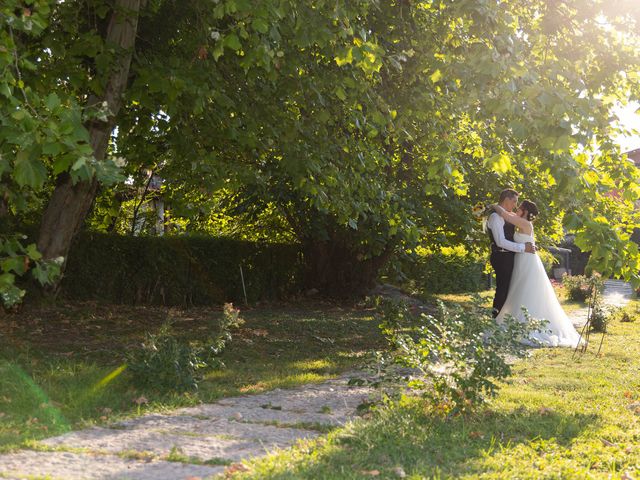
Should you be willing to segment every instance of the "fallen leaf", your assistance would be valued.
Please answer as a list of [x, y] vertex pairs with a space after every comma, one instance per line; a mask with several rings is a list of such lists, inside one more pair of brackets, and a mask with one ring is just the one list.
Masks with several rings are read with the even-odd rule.
[[625, 398], [627, 398], [631, 399], [633, 396], [632, 392], [628, 391], [625, 391], [623, 395], [624, 395]]
[[236, 463], [231, 465], [225, 469], [225, 475], [229, 476], [234, 474], [237, 473], [249, 471], [249, 467], [241, 463]]
[[540, 409], [538, 411], [539, 415], [548, 415], [552, 413], [554, 411], [550, 408], [546, 407], [540, 407]]
[[609, 441], [603, 438], [600, 439], [604, 446], [617, 446], [617, 444]]
[[238, 421], [242, 420], [243, 416], [240, 412], [235, 412], [232, 417], [236, 420]]
[[360, 472], [364, 475], [374, 476], [378, 476], [380, 475], [380, 471], [378, 470], [372, 470], [368, 471], [364, 470]]
[[475, 439], [480, 438], [478, 439], [482, 439], [484, 438], [484, 434], [481, 432], [477, 431], [473, 431], [469, 433], [469, 437]]
[[148, 404], [148, 399], [144, 396], [141, 395], [140, 397], [133, 399], [133, 403], [136, 403], [137, 405]]

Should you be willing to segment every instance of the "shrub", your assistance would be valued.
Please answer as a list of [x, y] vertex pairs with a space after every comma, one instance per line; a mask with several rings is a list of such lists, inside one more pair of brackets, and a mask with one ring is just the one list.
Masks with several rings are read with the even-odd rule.
[[202, 344], [189, 343], [179, 340], [173, 332], [171, 322], [165, 322], [157, 333], [147, 333], [145, 340], [139, 348], [134, 350], [127, 355], [127, 366], [137, 386], [162, 391], [175, 391], [179, 392], [198, 389], [198, 382], [202, 379], [202, 370], [209, 368], [224, 368], [219, 356], [232, 338], [231, 331], [243, 323], [239, 316], [239, 311], [230, 304], [225, 304], [222, 317], [216, 332]]
[[606, 333], [609, 319], [607, 314], [602, 307], [598, 306], [592, 309], [589, 319], [590, 323], [590, 328], [592, 332], [601, 333]]
[[[481, 306], [481, 300], [477, 297], [472, 308], [447, 307], [439, 301], [437, 315], [414, 315], [406, 304], [385, 300], [379, 301], [381, 322], [380, 327], [391, 348], [389, 354], [392, 360], [385, 359], [383, 363], [391, 363], [412, 369], [418, 374], [413, 377], [399, 377], [406, 381], [408, 386], [418, 392], [435, 406], [451, 413], [467, 411], [480, 404], [489, 396], [495, 395], [497, 388], [496, 381], [508, 377], [512, 371], [507, 359], [514, 356], [520, 358], [526, 355], [525, 339], [529, 344], [536, 343], [529, 339], [530, 333], [541, 328], [544, 322], [530, 320], [524, 324], [511, 317], [498, 326], [487, 309]], [[387, 375], [394, 376], [393, 369], [383, 368]]]
[[568, 300], [579, 301], [584, 302], [592, 296], [595, 290], [596, 294], [602, 292], [604, 285], [604, 281], [600, 275], [594, 273], [590, 278], [582, 275], [573, 275], [575, 276], [564, 275], [562, 281]]
[[618, 308], [616, 312], [616, 317], [620, 322], [625, 323], [635, 322], [640, 316], [640, 307], [633, 302], [623, 308]]

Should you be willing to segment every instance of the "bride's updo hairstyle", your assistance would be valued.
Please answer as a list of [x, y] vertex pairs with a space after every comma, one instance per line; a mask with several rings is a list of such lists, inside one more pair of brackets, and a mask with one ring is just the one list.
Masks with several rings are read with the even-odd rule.
[[527, 200], [523, 200], [519, 206], [522, 210], [526, 212], [526, 218], [528, 221], [532, 221], [536, 218], [539, 213], [538, 208], [534, 202]]

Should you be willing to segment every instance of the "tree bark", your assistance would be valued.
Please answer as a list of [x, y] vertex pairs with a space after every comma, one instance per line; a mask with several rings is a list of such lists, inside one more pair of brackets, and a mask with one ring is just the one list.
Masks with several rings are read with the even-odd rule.
[[[105, 157], [110, 136], [115, 124], [115, 118], [122, 104], [122, 98], [126, 88], [135, 41], [140, 10], [145, 0], [116, 0], [107, 30], [105, 40], [106, 44], [121, 53], [116, 60], [105, 87], [104, 94], [100, 96], [91, 95], [87, 103], [90, 106], [106, 103], [110, 113], [107, 121], [92, 121], [86, 125], [95, 159], [101, 162]], [[64, 256], [66, 261], [73, 238], [80, 229], [96, 195], [98, 183], [95, 177], [90, 180], [73, 183], [70, 175], [63, 173], [58, 177], [55, 189], [44, 213], [39, 232], [38, 247], [46, 260]]]
[[348, 241], [341, 239], [339, 234], [333, 234], [329, 240], [309, 239], [303, 243], [303, 250], [305, 269], [305, 277], [304, 281], [307, 288], [315, 288], [324, 295], [334, 298], [349, 298], [361, 296], [367, 294], [375, 284], [380, 270], [390, 258], [393, 248], [389, 245], [381, 254], [366, 258], [349, 245]]

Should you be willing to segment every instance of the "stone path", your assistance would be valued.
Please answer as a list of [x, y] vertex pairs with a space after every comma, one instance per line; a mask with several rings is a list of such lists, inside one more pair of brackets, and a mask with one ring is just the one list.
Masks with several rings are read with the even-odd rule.
[[[150, 414], [104, 427], [97, 427], [69, 433], [41, 441], [38, 450], [23, 450], [9, 454], [0, 455], [0, 478], [11, 480], [41, 478], [53, 480], [190, 480], [211, 478], [224, 472], [226, 466], [247, 458], [264, 455], [269, 452], [291, 446], [302, 440], [315, 438], [331, 427], [342, 425], [355, 416], [358, 405], [368, 400], [372, 392], [368, 387], [347, 385], [347, 376], [314, 385], [310, 385], [290, 390], [274, 390], [263, 394], [222, 399], [217, 403], [179, 409], [168, 414]], [[604, 292], [604, 304], [623, 307], [634, 293], [628, 284], [618, 281], [606, 281]], [[576, 326], [580, 327], [586, 322], [587, 308], [572, 312], [570, 316]]]
[[276, 390], [256, 395], [227, 398], [216, 403], [179, 409], [167, 414], [150, 414], [104, 427], [98, 427], [68, 433], [39, 442], [39, 451], [25, 450], [0, 456], [0, 478], [13, 480], [45, 477], [52, 480], [96, 479], [121, 480], [178, 480], [211, 478], [223, 472], [226, 466], [245, 458], [265, 455], [272, 451], [289, 447], [301, 440], [315, 438], [331, 427], [342, 425], [355, 416], [358, 406], [369, 399], [371, 389], [360, 386], [349, 386], [347, 376], [321, 383], [290, 390]]

